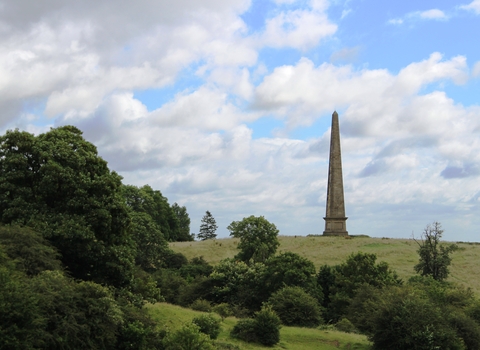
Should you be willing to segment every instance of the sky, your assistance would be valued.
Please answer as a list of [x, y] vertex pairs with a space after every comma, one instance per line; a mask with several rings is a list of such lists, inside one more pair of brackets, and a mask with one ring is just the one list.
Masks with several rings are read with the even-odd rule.
[[391, 1], [375, 0], [125, 0], [0, 0], [0, 133], [16, 128], [38, 134], [63, 125], [75, 125], [82, 130], [86, 139], [96, 145], [100, 156], [124, 178], [124, 183], [139, 186], [148, 184], [168, 198], [169, 202], [186, 206], [191, 219], [191, 233], [198, 232], [204, 212], [210, 211], [218, 223], [217, 237], [228, 237], [227, 225], [250, 215], [262, 216], [276, 225], [282, 235], [323, 234], [324, 226], [331, 116], [335, 110], [339, 113], [348, 233], [391, 238], [418, 238], [428, 223], [439, 221], [445, 230], [443, 238], [448, 241], [480, 241], [480, 27], [480, 0]]

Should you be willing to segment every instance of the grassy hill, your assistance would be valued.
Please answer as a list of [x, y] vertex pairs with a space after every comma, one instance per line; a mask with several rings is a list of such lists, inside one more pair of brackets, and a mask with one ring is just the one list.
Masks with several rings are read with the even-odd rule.
[[[235, 324], [238, 320], [232, 316], [224, 320], [222, 324], [222, 329], [217, 341], [220, 343], [226, 343], [234, 345], [239, 349], [299, 349], [336, 350], [340, 349], [359, 350], [366, 350], [370, 349], [370, 344], [365, 336], [356, 334], [351, 334], [340, 332], [333, 330], [326, 330], [292, 327], [282, 327], [280, 333], [280, 343], [273, 347], [267, 347], [256, 344], [246, 343], [229, 337], [229, 334]], [[147, 306], [152, 317], [159, 323], [160, 327], [173, 331], [180, 328], [182, 324], [189, 322], [196, 316], [202, 313], [200, 312], [165, 303], [158, 303], [156, 304]]]
[[[313, 237], [293, 236], [279, 236], [280, 246], [277, 252], [291, 251], [307, 258], [313, 262], [317, 268], [324, 264], [334, 265], [345, 261], [346, 257], [352, 253], [357, 252], [373, 253], [377, 255], [379, 261], [385, 261], [398, 273], [401, 278], [406, 279], [415, 274], [413, 267], [418, 261], [417, 249], [418, 245], [411, 239], [394, 239], [359, 237], [329, 237], [317, 236]], [[457, 243], [460, 249], [453, 253], [449, 280], [472, 288], [476, 293], [480, 295], [480, 279], [478, 272], [480, 261], [480, 243]], [[171, 243], [170, 246], [174, 251], [183, 253], [189, 259], [196, 256], [202, 256], [209, 262], [214, 265], [223, 259], [233, 257], [237, 252], [238, 239], [229, 238], [194, 242], [179, 242]]]

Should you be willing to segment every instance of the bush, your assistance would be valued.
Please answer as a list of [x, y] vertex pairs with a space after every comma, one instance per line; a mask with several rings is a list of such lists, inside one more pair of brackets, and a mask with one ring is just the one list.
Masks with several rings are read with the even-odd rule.
[[236, 324], [231, 332], [232, 337], [248, 342], [256, 342], [268, 346], [272, 346], [278, 343], [280, 339], [280, 332], [279, 332], [281, 323], [279, 318], [273, 310], [269, 306], [265, 306], [255, 314], [255, 319], [245, 319], [241, 320]]
[[311, 327], [315, 327], [322, 323], [321, 311], [317, 300], [308, 294], [300, 287], [285, 287], [271, 296], [269, 302], [273, 309], [280, 318], [283, 324], [289, 326]]
[[201, 332], [200, 331], [198, 326], [194, 324], [185, 324], [181, 329], [173, 333], [168, 334], [163, 340], [163, 344], [166, 350], [214, 350], [214, 346], [212, 341], [209, 336]]
[[356, 333], [357, 331], [355, 327], [351, 321], [346, 318], [342, 318], [335, 326], [336, 329], [343, 332], [350, 333]]
[[211, 339], [216, 339], [218, 336], [220, 332], [220, 320], [210, 314], [205, 314], [194, 318], [192, 321], [193, 324], [197, 325], [202, 333], [209, 335]]
[[197, 311], [207, 312], [211, 312], [212, 308], [210, 302], [206, 300], [202, 299], [196, 299], [190, 306], [190, 308]]
[[212, 311], [218, 314], [222, 319], [222, 321], [227, 317], [232, 316], [232, 311], [229, 304], [225, 303], [220, 303], [222, 304], [215, 305], [212, 309]]
[[239, 320], [230, 333], [231, 337], [242, 340], [248, 342], [257, 342], [256, 329], [256, 323], [254, 319], [243, 319]]
[[443, 313], [422, 291], [417, 291], [410, 288], [394, 288], [382, 294], [383, 301], [373, 316], [373, 332], [370, 337], [373, 342], [373, 349], [383, 350], [384, 349], [407, 349], [411, 350], [436, 349], [455, 350], [465, 349], [463, 342], [457, 335], [454, 329], [448, 325]]
[[280, 339], [280, 327], [281, 323], [280, 319], [277, 315], [270, 307], [265, 307], [255, 314], [255, 330], [258, 340], [258, 342], [264, 345], [272, 346], [278, 343]]

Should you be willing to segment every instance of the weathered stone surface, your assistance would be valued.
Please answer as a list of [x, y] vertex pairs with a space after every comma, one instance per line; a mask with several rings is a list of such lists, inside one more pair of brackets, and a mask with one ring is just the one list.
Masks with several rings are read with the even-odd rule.
[[335, 111], [332, 116], [329, 167], [327, 191], [326, 214], [324, 218], [325, 222], [325, 230], [322, 235], [329, 236], [347, 236], [346, 223], [347, 218], [345, 215], [344, 194], [342, 169], [339, 124], [337, 111]]

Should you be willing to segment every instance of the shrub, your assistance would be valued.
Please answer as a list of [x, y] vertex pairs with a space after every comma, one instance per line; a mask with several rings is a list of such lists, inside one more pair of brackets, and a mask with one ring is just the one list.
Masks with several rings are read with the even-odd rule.
[[207, 312], [211, 312], [212, 308], [210, 302], [206, 300], [202, 299], [196, 299], [190, 306], [190, 308], [197, 311]]
[[343, 332], [350, 333], [356, 333], [357, 331], [355, 327], [351, 321], [346, 318], [342, 318], [335, 326], [336, 329]]
[[308, 294], [300, 287], [286, 287], [272, 295], [269, 301], [273, 309], [280, 318], [283, 324], [289, 326], [314, 327], [318, 326], [322, 322], [321, 311], [317, 300]]
[[238, 339], [248, 342], [256, 342], [268, 346], [272, 346], [278, 343], [280, 339], [280, 332], [279, 332], [281, 323], [279, 318], [273, 310], [268, 306], [264, 306], [261, 310], [256, 313], [254, 319], [245, 319], [241, 320], [236, 324], [231, 332], [231, 336]]
[[230, 334], [233, 338], [239, 339], [248, 342], [257, 342], [256, 329], [256, 323], [254, 319], [240, 319], [237, 323], [233, 328]]
[[225, 303], [220, 303], [222, 304], [215, 305], [212, 309], [212, 311], [218, 314], [222, 319], [222, 321], [227, 317], [232, 316], [232, 311], [229, 304]]
[[209, 336], [201, 332], [200, 331], [198, 326], [194, 324], [185, 324], [182, 328], [175, 332], [169, 334], [164, 338], [163, 343], [165, 350], [186, 350], [184, 349], [193, 350], [214, 350], [214, 346], [212, 341]]
[[258, 340], [258, 342], [264, 345], [272, 346], [278, 343], [280, 339], [280, 327], [281, 323], [280, 319], [274, 311], [269, 307], [263, 307], [260, 311], [255, 314], [255, 330]]
[[210, 314], [203, 314], [193, 319], [192, 322], [193, 323], [197, 325], [202, 333], [209, 335], [211, 339], [216, 339], [218, 336], [220, 332], [220, 320]]

